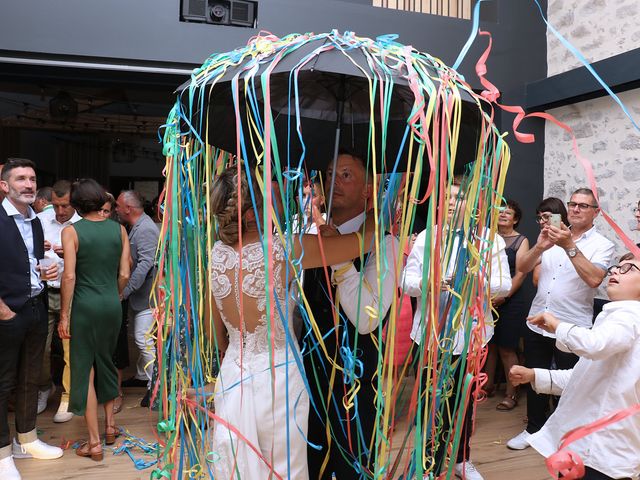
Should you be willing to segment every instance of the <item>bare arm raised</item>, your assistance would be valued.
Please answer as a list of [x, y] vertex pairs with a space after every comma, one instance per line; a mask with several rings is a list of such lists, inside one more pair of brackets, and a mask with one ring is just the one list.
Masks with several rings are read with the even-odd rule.
[[538, 237], [536, 244], [525, 252], [517, 261], [516, 267], [518, 272], [527, 273], [531, 272], [535, 267], [541, 263], [541, 257], [543, 253], [553, 247], [554, 244], [549, 237], [548, 232], [548, 227], [544, 227], [541, 231]]
[[304, 253], [302, 257], [302, 269], [318, 268], [327, 265], [333, 265], [345, 262], [360, 256], [361, 253], [365, 253], [371, 250], [373, 246], [373, 238], [375, 227], [375, 222], [370, 215], [364, 226], [364, 234], [360, 236], [363, 240], [363, 244], [361, 247], [359, 235], [355, 233], [343, 235], [338, 234], [333, 227], [324, 226], [320, 229], [321, 235], [302, 235], [300, 242], [295, 242], [294, 247], [294, 255], [298, 258]]

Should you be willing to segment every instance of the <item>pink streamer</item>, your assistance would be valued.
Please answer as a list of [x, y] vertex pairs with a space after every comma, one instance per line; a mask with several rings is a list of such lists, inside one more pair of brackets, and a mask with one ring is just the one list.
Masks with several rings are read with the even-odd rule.
[[260, 460], [268, 466], [275, 477], [280, 480], [284, 479], [273, 470], [273, 466], [269, 462], [262, 454], [258, 448], [254, 445], [234, 426], [230, 424], [222, 418], [217, 415], [213, 412], [203, 407], [203, 406], [188, 398], [184, 397], [183, 402], [191, 409], [197, 408], [206, 413], [209, 417], [229, 430], [238, 436], [238, 438], [244, 442], [250, 449], [254, 451]]
[[568, 445], [588, 435], [635, 414], [640, 413], [640, 403], [634, 406], [621, 410], [589, 424], [572, 430], [568, 432], [562, 437], [558, 451], [547, 458], [546, 461], [547, 469], [554, 478], [558, 478], [558, 473], [562, 474], [562, 478], [568, 480], [580, 479], [585, 475], [585, 469], [582, 460], [576, 453], [566, 449]]
[[[545, 112], [535, 112], [527, 114], [521, 106], [512, 106], [502, 105], [497, 101], [501, 94], [495, 85], [485, 78], [487, 71], [486, 62], [492, 46], [492, 40], [490, 32], [479, 30], [479, 35], [489, 37], [489, 45], [476, 63], [476, 72], [485, 90], [481, 93], [482, 97], [506, 111], [516, 115], [513, 124], [513, 132], [517, 140], [522, 143], [532, 143], [536, 140], [534, 134], [518, 132], [518, 127], [523, 120], [530, 117], [535, 117], [550, 121], [564, 130], [571, 136], [574, 154], [585, 171], [589, 185], [599, 205], [598, 191], [592, 165], [589, 160], [582, 155], [579, 149], [576, 137], [571, 127]], [[640, 249], [613, 220], [606, 211], [600, 209], [603, 217], [628, 249], [636, 258], [640, 258]]]
[[[513, 124], [513, 131], [517, 140], [522, 143], [532, 143], [536, 140], [534, 134], [518, 132], [518, 127], [523, 120], [530, 117], [535, 117], [550, 121], [564, 130], [571, 136], [573, 150], [575, 155], [586, 174], [589, 186], [593, 192], [597, 202], [599, 203], [597, 185], [592, 165], [589, 160], [582, 155], [579, 149], [576, 137], [571, 127], [545, 112], [535, 112], [527, 114], [521, 106], [509, 106], [498, 103], [500, 93], [496, 86], [486, 79], [487, 69], [486, 64], [492, 45], [492, 38], [489, 32], [479, 30], [479, 35], [490, 37], [488, 46], [476, 64], [476, 72], [485, 90], [481, 93], [482, 97], [506, 111], [516, 115]], [[614, 413], [604, 418], [587, 425], [572, 430], [563, 436], [558, 451], [546, 459], [546, 464], [549, 471], [556, 479], [560, 473], [563, 479], [570, 480], [582, 478], [586, 472], [582, 460], [576, 453], [566, 449], [567, 445], [636, 413], [640, 412], [640, 404]], [[640, 249], [633, 242], [602, 208], [601, 215], [636, 258], [640, 258]]]

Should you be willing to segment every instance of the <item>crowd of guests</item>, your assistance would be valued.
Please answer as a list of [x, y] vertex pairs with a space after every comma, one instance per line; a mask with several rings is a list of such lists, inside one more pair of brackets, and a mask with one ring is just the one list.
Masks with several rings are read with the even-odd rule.
[[[76, 449], [76, 454], [97, 461], [103, 460], [102, 442], [110, 446], [121, 433], [113, 418], [122, 408], [122, 386], [144, 386], [147, 392], [141, 404], [148, 407], [155, 350], [149, 296], [155, 271], [155, 255], [159, 234], [158, 227], [143, 210], [143, 199], [134, 191], [121, 192], [117, 200], [93, 179], [81, 179], [74, 182], [59, 180], [52, 186], [38, 189], [34, 163], [29, 160], [13, 158], [0, 166], [0, 241], [4, 254], [0, 260], [0, 478], [7, 480], [21, 479], [13, 458], [55, 459], [63, 455], [63, 449], [42, 442], [37, 437], [36, 416], [45, 410], [54, 389], [51, 362], [52, 340], [57, 336], [61, 341], [63, 354], [62, 393], [53, 421], [57, 423], [68, 422], [75, 415], [85, 416], [88, 439]], [[127, 318], [139, 351], [136, 376], [122, 382], [122, 370], [128, 366]], [[11, 438], [8, 420], [11, 399], [15, 415], [15, 437]], [[104, 406], [104, 429], [99, 428], [98, 407]]]
[[[246, 198], [252, 179], [231, 166], [213, 185], [212, 211], [221, 233], [210, 257], [213, 325], [210, 334], [222, 357], [221, 373], [209, 392], [191, 391], [192, 395], [214, 395], [215, 411], [225, 422], [214, 424], [212, 449], [221, 455], [213, 469], [222, 476], [237, 475], [241, 478], [266, 478], [271, 469], [283, 476], [295, 471], [293, 478], [333, 479], [372, 478], [374, 469], [370, 447], [377, 413], [375, 404], [378, 346], [372, 333], [386, 316], [397, 291], [420, 299], [423, 295], [423, 259], [430, 240], [425, 231], [418, 233], [408, 254], [401, 285], [377, 268], [382, 264], [392, 265], [398, 249], [397, 238], [388, 233], [378, 253], [388, 255], [386, 262], [376, 260], [376, 252], [354, 251], [355, 234], [370, 235], [364, 216], [371, 209], [372, 176], [361, 157], [343, 150], [325, 174], [328, 180], [336, 170], [330, 219], [322, 213], [323, 195], [329, 195], [330, 186], [318, 191], [312, 183], [305, 191], [303, 217], [294, 221], [303, 248], [304, 292], [314, 323], [306, 320], [301, 329], [290, 324], [296, 321], [278, 310], [275, 325], [301, 333], [300, 347], [286, 343], [284, 331], [275, 331], [276, 344], [270, 344], [265, 334], [265, 285], [238, 284], [239, 268], [248, 279], [263, 278], [263, 255], [257, 231], [263, 220], [249, 200], [239, 206], [237, 198]], [[507, 199], [498, 221], [498, 234], [492, 244], [491, 265], [485, 269], [493, 302], [487, 308], [483, 342], [488, 349], [486, 394], [494, 394], [501, 374], [508, 380], [504, 397], [497, 405], [498, 411], [512, 411], [519, 401], [519, 387], [527, 382], [527, 428], [507, 443], [509, 448], [519, 450], [533, 446], [545, 457], [554, 452], [559, 440], [571, 427], [587, 423], [638, 401], [640, 382], [637, 373], [624, 381], [619, 374], [601, 383], [621, 382], [617, 394], [590, 399], [586, 392], [600, 389], [596, 380], [618, 362], [639, 366], [640, 274], [638, 259], [628, 254], [612, 267], [614, 245], [596, 230], [594, 222], [600, 211], [592, 191], [582, 187], [571, 194], [566, 203], [556, 198], [545, 198], [535, 210], [540, 233], [533, 246], [516, 229], [524, 214], [517, 203]], [[640, 473], [638, 421], [629, 420], [572, 446], [584, 459], [587, 479], [630, 478]], [[434, 460], [429, 473], [439, 476], [451, 462], [456, 477], [476, 480], [484, 478], [470, 460], [473, 402], [468, 402], [463, 415], [462, 439], [453, 458], [444, 438], [424, 438], [426, 452]], [[441, 304], [445, 304], [466, 247], [459, 222], [467, 202], [456, 179], [449, 193], [448, 225], [456, 231], [453, 252], [443, 266]], [[284, 271], [287, 254], [274, 246], [276, 302], [286, 303]], [[454, 379], [466, 365], [464, 328], [459, 328], [453, 341]], [[593, 324], [595, 292], [607, 276], [611, 302]], [[288, 365], [289, 390], [282, 388], [285, 372], [264, 370], [264, 360], [274, 346], [278, 352], [273, 364]], [[417, 344], [425, 340], [423, 313], [414, 308], [410, 339]], [[328, 269], [310, 268], [317, 259], [313, 233], [322, 232]], [[357, 349], [358, 389], [355, 398], [348, 372], [353, 369], [348, 348]], [[415, 374], [428, 394], [437, 394], [425, 379], [435, 376], [426, 365]], [[531, 271], [537, 292], [532, 302], [522, 286]], [[299, 429], [279, 438], [273, 431], [278, 422]], [[451, 411], [460, 399], [456, 393], [443, 399]], [[305, 366], [301, 373], [293, 359], [301, 350]], [[448, 418], [442, 418], [439, 436], [448, 431]], [[245, 318], [238, 317], [240, 296], [244, 299]], [[463, 324], [476, 321], [471, 312], [464, 312]], [[306, 375], [308, 390], [292, 371]], [[238, 258], [252, 259], [249, 266], [239, 267]], [[242, 212], [242, 234], [238, 231], [237, 214]], [[339, 248], [332, 243], [337, 236], [344, 241]], [[600, 372], [586, 384], [582, 377]], [[234, 434], [227, 425], [233, 425], [244, 437]], [[252, 375], [244, 378], [241, 371], [245, 366]], [[582, 411], [568, 421], [574, 407]], [[604, 441], [609, 435], [617, 441], [611, 445]], [[478, 235], [488, 243], [489, 231]], [[297, 406], [288, 410], [281, 408], [286, 403]], [[503, 368], [496, 372], [498, 357]], [[336, 369], [325, 364], [328, 357]], [[264, 396], [272, 387], [275, 395]], [[254, 398], [262, 398], [258, 409]], [[460, 391], [455, 384], [449, 391]]]
[[[232, 167], [215, 178], [209, 210], [217, 222], [217, 241], [211, 251], [209, 285], [213, 302], [205, 308], [208, 339], [216, 344], [221, 364], [216, 384], [189, 391], [193, 398], [213, 396], [218, 418], [210, 435], [218, 458], [212, 468], [225, 478], [268, 478], [271, 473], [298, 479], [369, 478], [374, 470], [370, 446], [376, 427], [378, 346], [374, 333], [387, 316], [397, 292], [417, 299], [410, 317], [410, 343], [436, 349], [428, 337], [427, 319], [417, 305], [427, 293], [423, 280], [425, 251], [433, 246], [426, 230], [416, 232], [401, 279], [380, 272], [379, 265], [393, 265], [399, 250], [398, 238], [390, 231], [377, 251], [371, 251], [374, 223], [369, 213], [373, 196], [373, 176], [360, 156], [343, 150], [325, 175], [336, 180], [332, 187], [310, 182], [293, 227], [301, 235], [289, 253], [281, 242], [273, 242], [273, 278], [276, 321], [267, 327], [264, 255], [259, 235], [263, 209], [254, 205], [249, 192], [258, 180]], [[142, 386], [148, 390], [142, 404], [149, 406], [154, 359], [153, 306], [149, 304], [159, 232], [136, 191], [124, 191], [115, 199], [93, 180], [61, 181], [38, 191], [33, 162], [11, 158], [1, 171], [0, 243], [6, 254], [0, 258], [0, 479], [20, 479], [13, 458], [59, 458], [63, 450], [37, 440], [35, 422], [52, 391], [50, 345], [57, 331], [64, 351], [63, 394], [53, 421], [66, 422], [75, 414], [85, 416], [89, 438], [75, 452], [97, 461], [103, 459], [102, 441], [112, 445], [120, 432], [114, 417], [121, 407], [123, 386]], [[493, 303], [486, 305], [482, 343], [488, 348], [485, 393], [493, 395], [502, 375], [509, 381], [497, 410], [510, 412], [518, 404], [520, 385], [531, 384], [527, 391], [527, 427], [506, 445], [516, 451], [532, 446], [544, 456], [552, 454], [564, 432], [636, 403], [640, 393], [640, 259], [627, 254], [614, 266], [614, 245], [593, 226], [600, 209], [592, 192], [582, 187], [571, 194], [566, 204], [558, 198], [545, 198], [535, 210], [540, 232], [533, 246], [517, 229], [524, 214], [517, 202], [506, 200], [498, 220], [498, 233], [491, 244], [489, 230], [475, 233], [490, 248], [490, 261], [483, 268]], [[629, 418], [575, 444], [587, 468], [586, 479], [626, 479], [640, 474], [640, 427]], [[456, 177], [448, 194], [447, 226], [454, 239], [441, 273], [440, 305], [446, 305], [457, 275], [463, 275], [467, 244], [461, 224], [467, 201]], [[464, 406], [461, 444], [453, 457], [444, 438], [430, 438], [425, 448], [434, 460], [431, 471], [437, 477], [451, 463], [456, 476], [472, 480], [484, 478], [471, 461], [473, 401]], [[285, 294], [292, 283], [285, 273], [288, 257], [302, 254], [303, 288], [312, 319], [293, 316], [293, 298]], [[459, 328], [452, 339], [452, 378], [461, 379], [466, 367], [465, 328]], [[134, 378], [121, 380], [127, 361], [127, 335], [121, 319], [128, 318], [140, 353]], [[352, 355], [343, 352], [349, 342], [357, 349], [359, 383], [355, 402], [343, 401], [351, 387]], [[610, 301], [594, 321], [594, 297], [606, 277]], [[437, 395], [428, 379], [438, 374], [422, 364], [415, 374], [425, 393]], [[10, 395], [15, 397], [15, 438], [11, 439], [7, 414]], [[452, 409], [460, 401], [456, 384], [442, 400]], [[530, 271], [537, 292], [530, 302], [523, 284]], [[330, 188], [333, 192], [329, 219], [323, 211]], [[463, 312], [462, 324], [475, 322], [477, 313]], [[98, 407], [104, 406], [104, 429], [99, 428]], [[328, 354], [342, 375], [325, 366]], [[439, 433], [449, 430], [448, 418], [442, 418]], [[634, 212], [640, 229], [640, 202]], [[290, 332], [296, 332], [299, 343], [290, 341]], [[282, 426], [289, 425], [289, 434], [281, 435]]]

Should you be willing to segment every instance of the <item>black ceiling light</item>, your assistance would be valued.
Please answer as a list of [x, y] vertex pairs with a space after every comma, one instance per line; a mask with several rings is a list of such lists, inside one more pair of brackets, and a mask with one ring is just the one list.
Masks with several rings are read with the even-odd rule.
[[213, 2], [210, 2], [208, 9], [208, 17], [207, 21], [218, 24], [229, 24], [230, 10], [230, 2], [226, 1], [217, 1]]
[[237, 26], [255, 28], [257, 27], [257, 18], [258, 2], [254, 0], [182, 0], [181, 21], [207, 23], [217, 25]]
[[76, 117], [78, 112], [78, 105], [74, 98], [69, 93], [64, 91], [61, 91], [49, 101], [49, 111], [51, 118], [61, 120], [68, 120]]

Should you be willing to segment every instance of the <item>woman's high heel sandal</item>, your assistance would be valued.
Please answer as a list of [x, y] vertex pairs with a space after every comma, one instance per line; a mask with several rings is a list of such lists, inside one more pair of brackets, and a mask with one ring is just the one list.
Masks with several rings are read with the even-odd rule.
[[96, 461], [103, 461], [103, 452], [102, 448], [97, 452], [92, 451], [97, 447], [101, 446], [101, 442], [91, 443], [87, 441], [82, 444], [76, 449], [76, 453], [78, 456], [91, 458], [91, 460]]
[[113, 409], [113, 413], [115, 414], [119, 413], [122, 409], [123, 405], [123, 395], [124, 394], [120, 393], [119, 394], [114, 400]]
[[120, 429], [114, 425], [110, 425], [112, 426], [106, 426], [105, 429], [105, 443], [106, 445], [110, 445], [114, 444], [116, 440], [120, 435]]

